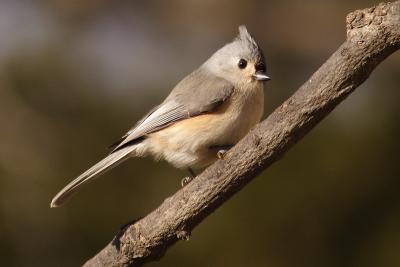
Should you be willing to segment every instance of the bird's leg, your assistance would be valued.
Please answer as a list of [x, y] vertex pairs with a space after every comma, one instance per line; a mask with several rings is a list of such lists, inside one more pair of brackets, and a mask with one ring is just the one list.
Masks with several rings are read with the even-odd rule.
[[192, 170], [194, 169], [188, 168], [188, 170], [192, 178], [196, 177], [197, 176], [195, 172]]
[[183, 187], [185, 186], [193, 180], [196, 176], [195, 172], [190, 168], [188, 168], [188, 170], [190, 174], [190, 176], [184, 177], [181, 181], [181, 186]]
[[212, 149], [217, 150], [217, 157], [220, 159], [224, 159], [225, 154], [227, 153], [229, 149], [230, 149], [235, 145], [223, 145], [221, 146], [215, 146], [209, 147]]

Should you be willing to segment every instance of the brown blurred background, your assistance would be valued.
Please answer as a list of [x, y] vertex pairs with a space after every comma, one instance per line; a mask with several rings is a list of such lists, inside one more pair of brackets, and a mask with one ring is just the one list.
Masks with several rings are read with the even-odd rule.
[[[108, 242], [122, 225], [135, 218], [145, 215], [180, 187], [180, 179], [187, 174], [164, 163], [155, 163], [149, 159], [133, 159], [86, 187], [65, 206], [50, 210], [49, 203], [54, 194], [69, 181], [107, 153], [107, 146], [123, 134], [149, 109], [160, 102], [178, 81], [205, 61], [211, 54], [236, 35], [238, 25], [245, 24], [261, 45], [268, 59], [268, 72], [273, 80], [266, 85], [266, 115], [294, 92], [336, 49], [345, 39], [345, 17], [350, 11], [371, 6], [378, 3], [370, 0], [334, 1], [192, 1], [90, 1], [64, 0], [50, 1], [0, 0], [0, 253], [3, 266], [77, 266], [92, 256]], [[400, 201], [399, 138], [400, 56], [398, 52], [385, 61], [360, 88], [279, 162], [266, 171], [195, 229], [189, 242], [180, 242], [167, 252], [162, 260], [148, 266], [277, 266], [281, 267], [340, 266], [400, 266]]]

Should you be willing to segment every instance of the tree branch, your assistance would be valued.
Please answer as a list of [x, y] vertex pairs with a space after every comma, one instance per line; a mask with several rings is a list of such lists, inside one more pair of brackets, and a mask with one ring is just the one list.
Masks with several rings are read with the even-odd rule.
[[286, 101], [265, 120], [258, 125], [226, 155], [225, 160], [219, 160], [186, 186], [167, 199], [154, 211], [128, 227], [93, 258], [86, 262], [84, 266], [140, 266], [147, 262], [160, 259], [171, 245], [180, 239], [188, 239], [193, 228], [242, 188], [261, 172], [275, 162], [335, 108], [343, 100], [367, 79], [376, 66], [392, 53], [400, 48], [400, 1], [392, 3], [382, 3], [375, 7], [356, 11], [347, 15], [347, 39], [319, 70]]

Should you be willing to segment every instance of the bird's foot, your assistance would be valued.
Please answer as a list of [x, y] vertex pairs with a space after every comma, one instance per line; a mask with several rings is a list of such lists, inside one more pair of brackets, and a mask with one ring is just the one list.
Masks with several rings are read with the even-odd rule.
[[224, 159], [226, 154], [234, 145], [214, 145], [216, 146], [211, 146], [210, 149], [217, 152], [216, 154], [218, 159]]
[[184, 177], [181, 181], [181, 186], [183, 187], [190, 183], [196, 176], [196, 174], [193, 170], [193, 169], [189, 167], [188, 170], [188, 171], [190, 174], [190, 176], [186, 177]]
[[223, 160], [225, 156], [228, 151], [229, 150], [223, 149], [222, 149], [218, 151], [217, 154], [218, 159], [219, 159]]
[[188, 177], [184, 177], [181, 181], [181, 186], [183, 187], [190, 183], [193, 179], [195, 177], [186, 176]]

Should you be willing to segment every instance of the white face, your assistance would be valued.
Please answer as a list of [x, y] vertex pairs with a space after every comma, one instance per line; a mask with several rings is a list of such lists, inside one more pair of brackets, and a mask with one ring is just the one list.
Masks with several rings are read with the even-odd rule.
[[254, 82], [256, 81], [253, 77], [256, 71], [255, 66], [256, 62], [254, 62], [254, 60], [244, 57], [234, 57], [233, 59], [232, 66], [233, 70], [234, 68], [234, 74], [237, 78], [239, 76], [241, 81], [247, 83]]
[[222, 48], [213, 55], [205, 64], [212, 72], [221, 77], [235, 84], [252, 83], [260, 81], [255, 78], [256, 72], [261, 72], [265, 74], [265, 65], [261, 55], [252, 55], [250, 51], [241, 45], [234, 42], [229, 44]]

